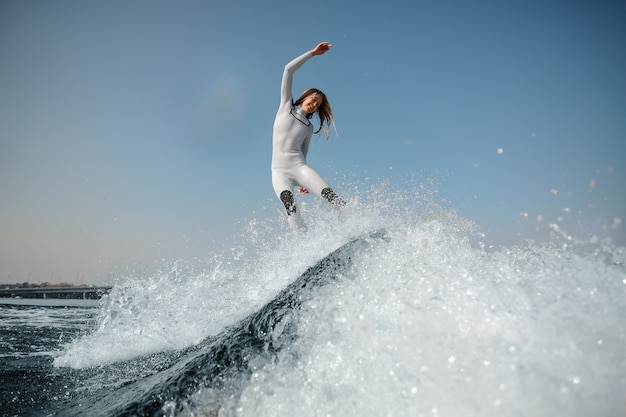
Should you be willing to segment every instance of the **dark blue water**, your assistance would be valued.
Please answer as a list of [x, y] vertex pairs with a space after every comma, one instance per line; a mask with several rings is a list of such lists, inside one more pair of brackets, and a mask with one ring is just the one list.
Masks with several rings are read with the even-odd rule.
[[53, 367], [54, 354], [61, 349], [64, 344], [94, 329], [98, 309], [91, 307], [52, 307], [33, 305], [16, 305], [0, 304], [0, 379], [2, 386], [0, 393], [1, 414], [7, 416], [44, 415], [62, 399], [70, 400], [75, 394], [73, 387], [77, 381], [72, 370]]

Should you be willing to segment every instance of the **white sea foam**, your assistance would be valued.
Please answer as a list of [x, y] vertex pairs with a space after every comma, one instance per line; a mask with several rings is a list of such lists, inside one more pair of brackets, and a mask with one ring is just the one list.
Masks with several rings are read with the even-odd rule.
[[[472, 416], [492, 415], [575, 416], [610, 416], [626, 407], [622, 394], [626, 389], [626, 325], [623, 320], [626, 315], [626, 249], [607, 242], [576, 242], [566, 239], [487, 251], [474, 224], [438, 207], [421, 189], [410, 194], [398, 193], [381, 188], [367, 190], [368, 201], [361, 203], [358, 191], [344, 214], [329, 213], [328, 208], [312, 203], [303, 206], [310, 230], [305, 237], [287, 233], [284, 223], [253, 222], [246, 244], [212, 260], [174, 262], [164, 273], [132, 277], [115, 288], [101, 312], [97, 331], [73, 342], [56, 358], [55, 365], [77, 367], [96, 366], [159, 351], [177, 349], [194, 344], [259, 308], [311, 264], [353, 236], [384, 226], [392, 239], [374, 246], [370, 253], [355, 257], [353, 266], [339, 282], [314, 290], [315, 294], [296, 315], [298, 339], [280, 352], [276, 362], [260, 365], [241, 388], [241, 396], [222, 407], [221, 415], [317, 415]], [[202, 390], [193, 396], [190, 413], [200, 414], [214, 412], [215, 401]]]
[[368, 223], [357, 218], [349, 224], [339, 228], [338, 215], [333, 214], [334, 222], [315, 226], [316, 232], [309, 233], [305, 239], [285, 228], [285, 224], [273, 225], [280, 233], [272, 238], [266, 233], [262, 239], [258, 237], [258, 228], [267, 228], [265, 223], [251, 222], [255, 225], [245, 233], [243, 245], [234, 247], [225, 254], [214, 256], [210, 259], [176, 260], [156, 273], [137, 273], [121, 278], [109, 295], [104, 298], [95, 331], [68, 344], [54, 361], [55, 366], [82, 368], [104, 365], [153, 353], [180, 349], [197, 344], [208, 336], [216, 334], [226, 326], [231, 325], [262, 306], [318, 259], [348, 241], [353, 235], [365, 230]]
[[498, 415], [566, 416], [614, 415], [626, 405], [622, 394], [626, 386], [626, 355], [623, 347], [626, 340], [626, 296], [625, 249], [604, 245], [583, 248], [542, 245], [532, 245], [490, 253], [471, 245], [459, 219], [441, 217], [427, 222], [404, 223], [391, 230], [391, 243], [379, 246], [374, 253], [356, 261], [353, 276], [336, 286], [324, 287], [298, 318], [299, 340], [282, 354], [279, 361], [256, 371], [239, 402], [230, 410], [233, 415], [324, 415], [465, 416]]

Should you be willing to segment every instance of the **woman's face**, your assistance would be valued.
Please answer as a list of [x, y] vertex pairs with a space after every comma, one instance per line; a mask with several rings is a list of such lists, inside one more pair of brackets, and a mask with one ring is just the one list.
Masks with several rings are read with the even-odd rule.
[[309, 114], [314, 113], [319, 107], [323, 103], [323, 99], [321, 95], [317, 93], [314, 93], [305, 98], [302, 103], [301, 106], [304, 111]]

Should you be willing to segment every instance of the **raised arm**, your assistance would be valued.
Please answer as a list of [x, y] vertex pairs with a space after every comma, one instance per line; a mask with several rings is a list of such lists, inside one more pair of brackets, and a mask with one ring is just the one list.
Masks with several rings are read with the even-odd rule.
[[296, 58], [287, 64], [284, 69], [282, 81], [281, 86], [281, 105], [287, 102], [291, 102], [293, 98], [292, 93], [293, 74], [308, 60], [314, 56], [308, 50], [307, 52]]
[[332, 44], [326, 42], [322, 42], [311, 50], [294, 59], [285, 66], [281, 86], [281, 105], [287, 102], [291, 102], [293, 99], [292, 91], [293, 75], [304, 63], [314, 56], [323, 54], [332, 48]]

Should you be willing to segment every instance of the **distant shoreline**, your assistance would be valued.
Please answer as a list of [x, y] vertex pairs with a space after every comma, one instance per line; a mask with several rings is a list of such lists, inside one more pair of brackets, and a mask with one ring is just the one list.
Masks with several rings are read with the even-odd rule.
[[109, 293], [112, 287], [108, 286], [46, 286], [44, 287], [36, 287], [0, 288], [0, 304], [42, 306], [97, 306], [101, 298], [105, 295]]
[[5, 284], [0, 284], [0, 289], [15, 289], [38, 288], [84, 288], [103, 287], [107, 286], [88, 284], [73, 284], [64, 282], [58, 283], [51, 283], [47, 282], [37, 283], [22, 282], [22, 283], [17, 282], [12, 284], [7, 283]]
[[0, 306], [8, 305], [17, 306], [27, 306], [50, 307], [90, 307], [97, 308], [100, 304], [100, 299], [46, 299], [24, 298], [16, 298], [0, 297]]

